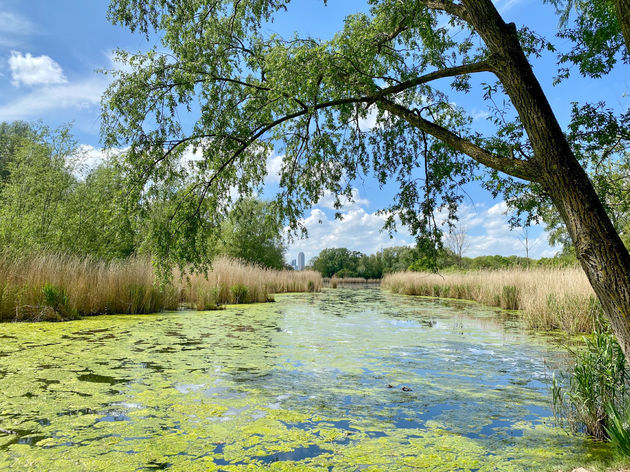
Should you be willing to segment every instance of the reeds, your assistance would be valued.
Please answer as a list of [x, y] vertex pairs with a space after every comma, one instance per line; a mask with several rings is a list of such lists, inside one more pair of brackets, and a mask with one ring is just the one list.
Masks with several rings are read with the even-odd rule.
[[120, 261], [109, 262], [63, 255], [44, 255], [28, 257], [12, 257], [0, 254], [0, 320], [6, 321], [67, 319], [82, 315], [117, 313], [122, 314], [139, 314], [175, 309], [183, 303], [201, 310], [215, 308], [226, 303], [241, 303], [272, 301], [274, 293], [293, 291], [316, 291], [321, 289], [321, 276], [314, 272], [272, 271], [225, 258], [217, 259], [207, 277], [199, 275], [185, 277], [175, 276], [170, 284], [159, 284], [155, 278], [153, 268], [149, 260], [140, 258], [131, 258]]
[[489, 271], [477, 271], [440, 274], [405, 272], [387, 275], [383, 280], [381, 286], [395, 293], [473, 300], [483, 304], [513, 310], [521, 310], [524, 321], [529, 327], [537, 329], [562, 329], [572, 333], [581, 332], [592, 332], [600, 310], [599, 304], [584, 273], [578, 268], [555, 269], [539, 268], [530, 270], [514, 268], [505, 270]]
[[207, 275], [178, 276], [174, 282], [180, 291], [180, 302], [191, 305], [200, 310], [212, 309], [223, 304], [264, 302], [273, 300], [273, 294], [292, 292], [309, 292], [322, 290], [322, 279], [319, 273], [314, 271], [295, 271], [266, 269], [255, 265], [242, 263], [229, 258], [221, 257], [214, 261], [212, 269]]

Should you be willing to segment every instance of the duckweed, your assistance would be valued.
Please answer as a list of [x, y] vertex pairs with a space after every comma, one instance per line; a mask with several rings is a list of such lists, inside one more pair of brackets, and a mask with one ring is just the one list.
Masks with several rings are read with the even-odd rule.
[[564, 368], [565, 352], [547, 339], [535, 338], [520, 329], [513, 319], [471, 304], [421, 299], [382, 293], [373, 289], [338, 289], [315, 293], [278, 296], [275, 304], [230, 307], [220, 312], [176, 312], [158, 315], [97, 317], [65, 323], [5, 324], [0, 326], [0, 470], [122, 471], [164, 469], [179, 471], [322, 470], [357, 471], [422, 470], [433, 471], [478, 471], [565, 470], [580, 465], [605, 463], [609, 454], [606, 447], [555, 428], [551, 417], [549, 383], [552, 371]]

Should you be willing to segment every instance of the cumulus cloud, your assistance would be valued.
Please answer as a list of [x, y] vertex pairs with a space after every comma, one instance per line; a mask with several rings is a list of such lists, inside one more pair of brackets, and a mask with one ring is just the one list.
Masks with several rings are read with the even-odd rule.
[[[467, 239], [469, 246], [464, 255], [470, 257], [475, 257], [483, 255], [501, 255], [505, 256], [512, 255], [525, 256], [524, 236], [526, 231], [522, 228], [511, 228], [508, 222], [508, 206], [503, 200], [490, 206], [484, 205], [466, 205], [461, 207], [459, 216], [461, 225], [467, 230]], [[547, 235], [541, 225], [533, 225], [528, 231], [528, 238], [529, 254], [531, 258], [551, 257], [560, 249], [549, 245]]]
[[[351, 210], [361, 206], [368, 206], [370, 202], [366, 199], [360, 197], [358, 189], [354, 188], [352, 190], [352, 198], [350, 199], [344, 196], [340, 197], [340, 202], [345, 211]], [[318, 201], [317, 206], [332, 210], [335, 210], [335, 199], [334, 195], [330, 193], [327, 193]]]
[[76, 175], [79, 177], [86, 177], [91, 171], [95, 169], [101, 164], [113, 157], [123, 153], [129, 148], [118, 148], [108, 149], [98, 148], [91, 145], [82, 144], [78, 146], [73, 157], [76, 163]]
[[0, 121], [8, 121], [38, 118], [51, 110], [64, 109], [84, 109], [99, 104], [100, 98], [107, 85], [105, 78], [97, 77], [74, 83], [69, 83], [39, 87], [24, 95], [8, 103], [0, 105]]
[[280, 182], [284, 155], [279, 155], [271, 154], [267, 160], [267, 175], [265, 178], [265, 184], [271, 184], [269, 183], [279, 184]]
[[[325, 210], [330, 207], [328, 199], [319, 203], [302, 221], [308, 232], [308, 239], [294, 241], [288, 248], [287, 256], [289, 260], [295, 258], [299, 252], [304, 252], [307, 260], [313, 259], [324, 248], [343, 247], [368, 254], [372, 254], [386, 247], [414, 244], [413, 239], [407, 229], [399, 225], [399, 230], [392, 240], [387, 232], [382, 231], [386, 216], [367, 211], [368, 201], [362, 198], [356, 190], [356, 202], [341, 209], [342, 220], [329, 217]], [[466, 231], [467, 248], [464, 255], [470, 257], [485, 255], [514, 255], [525, 256], [524, 235], [522, 228], [511, 229], [508, 223], [507, 206], [505, 201], [490, 204], [464, 205], [460, 208], [459, 223]], [[559, 249], [548, 244], [547, 235], [541, 226], [533, 226], [528, 233], [529, 256], [533, 258], [552, 257]]]
[[14, 86], [27, 85], [29, 86], [40, 85], [61, 84], [67, 82], [67, 80], [60, 65], [48, 56], [44, 55], [35, 57], [28, 53], [24, 55], [13, 50], [8, 61], [12, 77], [12, 83]]
[[287, 252], [287, 259], [296, 258], [299, 252], [304, 252], [307, 261], [313, 258], [326, 248], [344, 247], [353, 250], [357, 250], [367, 254], [371, 254], [386, 247], [410, 244], [411, 240], [408, 233], [403, 230], [392, 239], [386, 232], [381, 231], [384, 223], [385, 216], [371, 213], [360, 207], [356, 207], [343, 213], [344, 218], [340, 220], [328, 217], [324, 211], [318, 208], [313, 208], [303, 222], [309, 233], [309, 239], [298, 240], [291, 244]]

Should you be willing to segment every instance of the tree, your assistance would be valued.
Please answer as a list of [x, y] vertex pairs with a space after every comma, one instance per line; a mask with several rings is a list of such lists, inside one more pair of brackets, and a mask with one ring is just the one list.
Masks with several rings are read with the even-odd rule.
[[461, 224], [451, 227], [446, 237], [446, 243], [448, 248], [455, 254], [457, 260], [457, 264], [461, 269], [462, 263], [463, 252], [468, 249], [470, 245], [469, 241], [467, 239], [467, 229], [464, 225]]
[[[629, 242], [630, 218], [630, 110], [617, 116], [601, 102], [595, 105], [573, 106], [572, 117], [567, 136], [578, 159], [589, 175], [612, 222], [627, 246]], [[542, 218], [550, 234], [551, 243], [559, 243], [567, 250], [572, 250], [572, 242], [560, 216], [553, 206], [542, 208]]]
[[72, 193], [76, 185], [76, 180], [73, 175], [70, 160], [65, 158], [73, 154], [74, 144], [66, 128], [54, 131], [42, 129], [37, 137], [31, 135], [27, 132], [10, 148], [11, 154], [7, 154], [6, 180], [0, 194], [0, 238], [4, 249], [18, 253], [56, 250], [64, 246], [65, 234], [62, 230], [66, 223], [65, 218]]
[[66, 235], [66, 239], [61, 250], [108, 260], [125, 258], [137, 252], [141, 241], [140, 227], [142, 228], [139, 205], [128, 193], [124, 185], [124, 177], [114, 162], [105, 162], [88, 173], [84, 180], [77, 182], [66, 207], [62, 230]]
[[391, 273], [405, 271], [411, 266], [418, 257], [416, 249], [412, 247], [404, 246], [393, 247], [385, 248], [376, 255], [382, 260], [383, 273]]
[[[545, 0], [555, 5], [561, 16], [560, 24], [562, 28], [559, 35], [572, 41], [575, 46], [568, 52], [561, 55], [560, 62], [576, 64], [583, 75], [598, 77], [609, 72], [618, 60], [630, 64], [630, 0]], [[571, 13], [574, 8], [576, 13], [574, 22], [569, 24]], [[569, 71], [566, 67], [561, 72], [561, 77], [566, 77]]]
[[24, 140], [29, 141], [33, 141], [37, 139], [38, 131], [36, 127], [20, 120], [15, 122], [4, 122], [0, 123], [0, 178], [3, 182], [7, 178], [9, 173], [8, 166], [17, 149]]
[[133, 199], [128, 199], [123, 176], [114, 163], [106, 162], [90, 172], [83, 180], [78, 178], [75, 163], [78, 154], [68, 126], [53, 131], [42, 126], [34, 127], [18, 122], [0, 125], [0, 142], [9, 143], [0, 157], [0, 163], [5, 163], [5, 176], [0, 193], [0, 238], [4, 251], [21, 254], [43, 252], [61, 252], [107, 259], [127, 257], [136, 250], [137, 239], [138, 205], [126, 206]]
[[281, 269], [285, 267], [284, 254], [286, 249], [282, 239], [283, 225], [275, 218], [270, 204], [251, 198], [247, 198], [238, 201], [223, 224], [219, 244], [219, 252], [249, 262], [276, 269]]
[[323, 277], [331, 277], [335, 275], [346, 277], [358, 277], [357, 269], [361, 259], [364, 255], [357, 251], [351, 251], [346, 248], [328, 248], [321, 251], [318, 256], [311, 261], [311, 265], [313, 269], [321, 273]]
[[[244, 3], [225, 0], [112, 0], [109, 12], [112, 21], [148, 35], [157, 29], [161, 44], [145, 54], [118, 53], [130, 68], [117, 72], [117, 79], [104, 96], [103, 135], [107, 146], [131, 145], [126, 162], [141, 183], [152, 182], [148, 193], [169, 179], [177, 158], [190, 146], [204, 154], [190, 174], [187, 196], [198, 204], [183, 205], [197, 215], [208, 197], [214, 216], [226, 213], [231, 185], [245, 192], [260, 184], [265, 172], [265, 160], [273, 143], [283, 143], [284, 158], [278, 207], [294, 229], [299, 228], [299, 218], [308, 202], [317, 201], [325, 191], [352, 198], [352, 178], [371, 169], [381, 182], [397, 180], [401, 190], [387, 214], [390, 227], [398, 217], [422, 241], [437, 241], [441, 235], [434, 218], [435, 210], [442, 207], [454, 218], [461, 197], [458, 188], [486, 168], [486, 187], [509, 198], [528, 190], [532, 201], [548, 199], [556, 207], [576, 248], [577, 257], [596, 293], [624, 352], [630, 356], [630, 257], [584, 169], [577, 160], [528, 61], [528, 54], [536, 54], [548, 44], [527, 29], [505, 23], [490, 0], [372, 0], [370, 12], [348, 16], [343, 29], [329, 41], [295, 37], [285, 41], [276, 35], [266, 36], [264, 25], [289, 8], [289, 0], [252, 0]], [[471, 91], [473, 74], [491, 80], [483, 88], [487, 101], [504, 96], [514, 109], [495, 112], [495, 133], [487, 138], [471, 128], [471, 119], [449, 99], [442, 79], [449, 79], [452, 93]], [[170, 233], [165, 226], [157, 254], [166, 256], [174, 245], [197, 241], [191, 233], [198, 227], [188, 223], [193, 216], [177, 211], [171, 217]], [[378, 125], [366, 132], [358, 122], [376, 109]], [[198, 113], [191, 128], [180, 116], [187, 111]], [[450, 36], [448, 28], [461, 28], [462, 34]], [[187, 251], [199, 260], [204, 251]], [[415, 171], [423, 172], [420, 185]]]

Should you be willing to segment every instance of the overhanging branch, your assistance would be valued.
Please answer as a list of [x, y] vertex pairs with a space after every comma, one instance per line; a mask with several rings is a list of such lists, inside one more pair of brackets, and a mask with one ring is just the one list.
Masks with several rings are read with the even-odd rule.
[[449, 130], [423, 118], [412, 111], [390, 100], [384, 98], [378, 101], [378, 106], [392, 114], [403, 119], [413, 126], [425, 132], [446, 143], [454, 149], [467, 155], [478, 162], [491, 168], [524, 180], [535, 182], [538, 174], [536, 166], [530, 162], [522, 160], [507, 157], [503, 157], [486, 150], [471, 142], [458, 136]]

